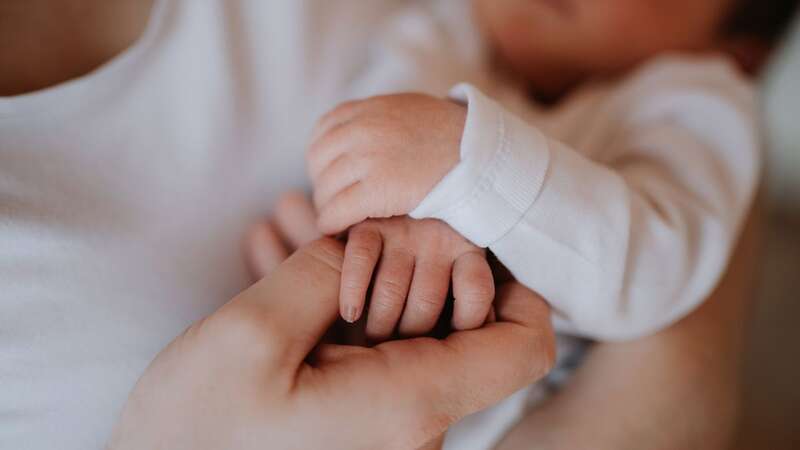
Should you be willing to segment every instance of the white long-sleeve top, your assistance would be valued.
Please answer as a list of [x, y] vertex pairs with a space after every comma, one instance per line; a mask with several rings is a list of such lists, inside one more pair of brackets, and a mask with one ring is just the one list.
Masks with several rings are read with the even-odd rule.
[[[102, 449], [129, 391], [155, 354], [191, 323], [207, 315], [248, 286], [250, 281], [240, 249], [246, 228], [269, 213], [274, 198], [284, 190], [305, 186], [304, 149], [316, 117], [348, 98], [412, 89], [442, 96], [458, 81], [470, 81], [481, 72], [479, 38], [463, 13], [466, 1], [439, 2], [396, 0], [157, 0], [144, 34], [132, 47], [88, 75], [41, 91], [0, 100], [0, 447], [18, 450], [79, 450]], [[486, 412], [471, 416], [449, 432], [446, 449], [481, 450], [490, 448], [523, 411], [524, 392]]]
[[[144, 33], [132, 46], [91, 73], [46, 89], [14, 97], [0, 97], [0, 450], [102, 450], [131, 387], [156, 354], [191, 323], [209, 314], [251, 283], [240, 245], [248, 226], [267, 217], [275, 198], [285, 190], [306, 186], [304, 151], [316, 118], [350, 97], [414, 89], [444, 96], [451, 85], [473, 75], [475, 53], [453, 51], [454, 41], [465, 42], [458, 30], [471, 30], [466, 22], [444, 25], [426, 3], [401, 0], [157, 0]], [[495, 436], [502, 427], [486, 425], [463, 431], [462, 442], [476, 442], [475, 434]]]
[[628, 339], [655, 332], [689, 313], [709, 295], [724, 271], [758, 181], [761, 166], [754, 89], [724, 57], [670, 56], [656, 59], [624, 79], [588, 87], [575, 95], [553, 112], [521, 108], [519, 99], [508, 100], [526, 119], [517, 116], [470, 85], [456, 86], [451, 97], [468, 105], [468, 114], [461, 144], [461, 161], [412, 212], [413, 217], [442, 219], [477, 245], [488, 247], [519, 281], [540, 293], [553, 305], [558, 330], [600, 340]]

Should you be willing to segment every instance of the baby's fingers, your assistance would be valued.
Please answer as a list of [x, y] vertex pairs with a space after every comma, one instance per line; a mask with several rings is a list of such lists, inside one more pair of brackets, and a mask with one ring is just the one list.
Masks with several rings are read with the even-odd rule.
[[338, 193], [362, 180], [368, 169], [364, 159], [347, 155], [341, 155], [336, 160], [323, 170], [314, 183], [313, 201], [317, 209], [321, 209], [337, 195]]
[[324, 116], [318, 123], [312, 135], [312, 139], [306, 157], [309, 175], [314, 182], [321, 172], [341, 155], [349, 151], [362, 142], [364, 135], [358, 132], [358, 127], [354, 127], [354, 122], [362, 111], [364, 103], [363, 101], [352, 101], [341, 105]]
[[419, 336], [429, 333], [436, 325], [438, 319], [442, 312], [447, 296], [451, 275], [452, 261], [430, 257], [426, 258], [419, 258], [416, 263], [407, 302], [403, 314], [398, 330], [402, 336]]
[[340, 313], [343, 319], [351, 323], [357, 321], [362, 314], [367, 292], [372, 278], [373, 272], [380, 256], [382, 241], [381, 235], [373, 228], [367, 224], [354, 227], [349, 234], [345, 252], [340, 289]]
[[301, 191], [290, 191], [280, 196], [276, 204], [274, 221], [279, 234], [283, 236], [287, 242], [290, 253], [309, 243], [322, 237], [316, 225], [316, 211], [307, 194]]
[[336, 194], [331, 200], [320, 207], [318, 219], [318, 226], [321, 232], [328, 235], [334, 235], [343, 231], [349, 227], [359, 223], [371, 217], [380, 217], [380, 215], [370, 214], [370, 206], [374, 201], [374, 194], [370, 193], [363, 182], [358, 182], [345, 188]]
[[467, 330], [480, 327], [487, 319], [495, 295], [494, 284], [491, 270], [482, 252], [475, 251], [463, 254], [455, 262], [453, 268], [453, 279], [454, 309], [452, 321], [453, 328], [457, 330]]
[[259, 280], [269, 274], [290, 255], [285, 246], [272, 224], [268, 222], [264, 222], [252, 228], [248, 234], [245, 244], [245, 250], [248, 264], [252, 274], [255, 279]]
[[407, 296], [414, 266], [414, 255], [406, 249], [386, 247], [383, 252], [375, 281], [367, 319], [366, 332], [367, 338], [376, 342], [385, 341], [391, 337], [403, 311]]

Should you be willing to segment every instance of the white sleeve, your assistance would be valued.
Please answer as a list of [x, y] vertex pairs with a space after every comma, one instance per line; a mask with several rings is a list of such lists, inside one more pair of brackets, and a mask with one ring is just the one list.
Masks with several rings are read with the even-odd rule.
[[440, 218], [477, 245], [490, 248], [519, 281], [539, 293], [550, 302], [558, 318], [571, 333], [601, 340], [629, 339], [657, 331], [689, 313], [711, 292], [723, 272], [757, 184], [760, 160], [752, 112], [726, 101], [724, 97], [691, 93], [674, 95], [658, 106], [631, 117], [614, 145], [615, 157], [601, 164], [550, 138], [511, 114], [469, 85], [456, 86], [451, 96], [468, 104], [469, 111], [461, 146], [461, 161], [433, 190], [412, 213], [412, 217]]

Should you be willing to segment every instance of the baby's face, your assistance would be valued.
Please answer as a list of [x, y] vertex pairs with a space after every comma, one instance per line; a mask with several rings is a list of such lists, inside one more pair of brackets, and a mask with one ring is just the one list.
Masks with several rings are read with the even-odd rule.
[[667, 50], [701, 50], [713, 47], [718, 35], [717, 31], [731, 8], [734, 0], [474, 0], [477, 17], [497, 53], [514, 71], [528, 79], [535, 87], [544, 91], [562, 89], [588, 76], [611, 74], [627, 69], [646, 58]]

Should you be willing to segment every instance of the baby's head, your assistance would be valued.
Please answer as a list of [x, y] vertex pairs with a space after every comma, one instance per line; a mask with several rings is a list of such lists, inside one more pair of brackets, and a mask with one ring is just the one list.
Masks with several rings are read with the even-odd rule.
[[544, 93], [555, 94], [587, 78], [615, 74], [629, 69], [644, 60], [666, 51], [706, 51], [719, 50], [731, 53], [749, 70], [754, 70], [791, 20], [800, 0], [475, 0], [476, 15], [498, 56], [517, 74], [528, 80], [534, 88]]

